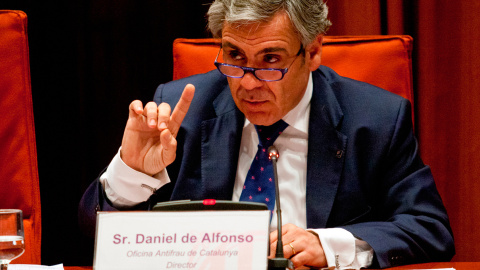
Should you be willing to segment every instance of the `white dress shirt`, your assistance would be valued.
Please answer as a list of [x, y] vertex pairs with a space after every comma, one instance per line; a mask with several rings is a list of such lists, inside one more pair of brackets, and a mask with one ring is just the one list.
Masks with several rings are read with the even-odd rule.
[[[304, 96], [296, 107], [287, 114], [283, 119], [289, 125], [276, 140], [274, 144], [278, 150], [280, 156], [277, 163], [282, 212], [282, 220], [284, 224], [291, 223], [299, 227], [315, 232], [318, 236], [323, 247], [329, 268], [334, 267], [338, 269], [358, 269], [362, 267], [367, 267], [371, 264], [373, 257], [373, 250], [367, 243], [354, 237], [350, 232], [340, 228], [319, 229], [306, 227], [306, 181], [308, 146], [308, 128], [310, 112], [310, 104], [313, 88], [312, 75], [309, 80]], [[124, 164], [118, 152], [104, 174], [100, 178], [109, 199], [116, 208], [128, 208], [148, 199], [152, 193], [152, 189], [158, 189], [170, 181], [166, 169], [152, 177], [132, 169]], [[253, 124], [246, 119], [242, 134], [236, 178], [232, 200], [239, 201], [247, 173], [257, 150], [258, 136]], [[271, 231], [275, 231], [277, 226], [276, 215], [273, 215], [270, 227]]]

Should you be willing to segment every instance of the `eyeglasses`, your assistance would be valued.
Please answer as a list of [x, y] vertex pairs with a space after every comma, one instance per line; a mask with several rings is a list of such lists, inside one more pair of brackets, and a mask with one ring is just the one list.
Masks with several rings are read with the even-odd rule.
[[217, 62], [218, 57], [222, 49], [221, 47], [214, 62], [214, 64], [220, 72], [224, 75], [228, 77], [235, 78], [243, 78], [246, 73], [252, 73], [258, 80], [271, 82], [272, 81], [277, 81], [282, 80], [284, 76], [292, 65], [296, 59], [301, 53], [303, 50], [303, 45], [296, 55], [294, 60], [292, 62], [288, 67], [283, 69], [271, 68], [255, 68], [240, 66]]

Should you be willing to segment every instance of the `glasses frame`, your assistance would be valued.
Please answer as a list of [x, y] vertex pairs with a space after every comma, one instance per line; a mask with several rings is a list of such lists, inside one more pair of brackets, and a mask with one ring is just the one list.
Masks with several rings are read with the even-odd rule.
[[[271, 82], [275, 81], [279, 81], [283, 79], [285, 75], [298, 57], [302, 52], [304, 48], [301, 46], [294, 59], [290, 65], [286, 68], [281, 69], [279, 68], [256, 68], [240, 66], [223, 63], [217, 61], [219, 56], [222, 49], [222, 47], [220, 47], [220, 49], [215, 59], [214, 64], [217, 68], [218, 71], [222, 74], [228, 77], [235, 78], [242, 78], [244, 77], [246, 73], [250, 73], [254, 75], [257, 80]], [[271, 80], [262, 79], [257, 76], [256, 72], [259, 71], [266, 71], [264, 70], [271, 71], [279, 71], [283, 74], [282, 75], [279, 79]], [[232, 67], [242, 69], [244, 73], [240, 76], [236, 76], [228, 75], [222, 72], [221, 69], [222, 66]]]

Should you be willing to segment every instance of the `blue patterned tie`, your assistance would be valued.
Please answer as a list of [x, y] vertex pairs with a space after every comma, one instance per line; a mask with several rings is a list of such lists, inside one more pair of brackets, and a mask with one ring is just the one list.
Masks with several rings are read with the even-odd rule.
[[240, 201], [248, 201], [265, 203], [270, 211], [273, 212], [275, 204], [275, 186], [273, 168], [271, 160], [269, 158], [268, 149], [287, 126], [289, 125], [282, 120], [281, 120], [270, 126], [255, 126], [259, 139], [258, 149], [255, 157], [248, 172], [243, 189], [240, 197]]

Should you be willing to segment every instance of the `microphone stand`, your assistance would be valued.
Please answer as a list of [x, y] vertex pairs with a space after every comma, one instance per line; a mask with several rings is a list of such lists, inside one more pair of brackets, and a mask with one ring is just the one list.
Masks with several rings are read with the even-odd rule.
[[276, 201], [277, 228], [278, 235], [277, 236], [277, 242], [275, 258], [268, 260], [268, 270], [293, 270], [295, 269], [291, 260], [284, 258], [283, 248], [282, 233], [282, 223], [280, 201], [279, 189], [277, 171], [277, 166], [276, 162], [279, 157], [279, 155], [277, 150], [273, 145], [268, 148], [269, 156], [272, 162], [273, 168], [276, 193], [275, 197]]

